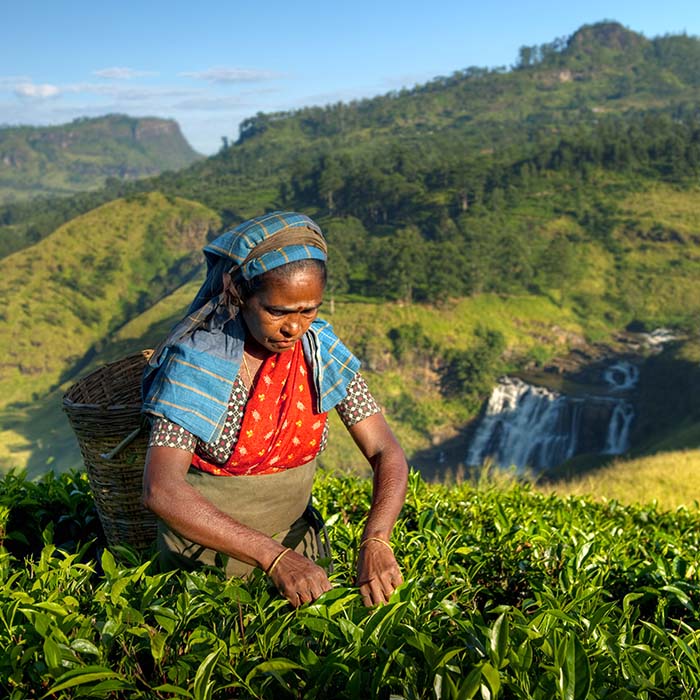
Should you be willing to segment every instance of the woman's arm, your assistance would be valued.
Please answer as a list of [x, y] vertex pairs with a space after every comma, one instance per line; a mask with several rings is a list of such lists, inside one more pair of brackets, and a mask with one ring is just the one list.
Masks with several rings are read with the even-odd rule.
[[388, 601], [391, 594], [403, 580], [389, 543], [393, 527], [405, 500], [408, 472], [407, 463], [403, 451], [381, 413], [377, 413], [347, 428], [373, 470], [373, 493], [372, 502], [363, 533], [358, 565], [358, 584], [365, 604], [370, 605]]
[[[145, 464], [143, 500], [145, 507], [152, 511], [182, 536], [206, 547], [267, 571], [274, 560], [285, 550], [284, 546], [261, 532], [245, 526], [221, 511], [194, 489], [185, 478], [191, 462], [192, 452], [175, 448], [158, 446], [149, 448]], [[332, 587], [324, 570], [302, 555], [290, 551], [281, 558], [270, 576], [280, 592], [295, 606], [315, 599]]]

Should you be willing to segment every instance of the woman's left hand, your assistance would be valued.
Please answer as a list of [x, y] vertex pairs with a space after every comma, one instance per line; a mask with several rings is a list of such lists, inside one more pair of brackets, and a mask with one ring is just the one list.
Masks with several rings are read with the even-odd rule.
[[370, 539], [364, 542], [360, 550], [357, 571], [357, 583], [359, 587], [363, 602], [367, 607], [387, 602], [395, 589], [404, 581], [389, 542]]

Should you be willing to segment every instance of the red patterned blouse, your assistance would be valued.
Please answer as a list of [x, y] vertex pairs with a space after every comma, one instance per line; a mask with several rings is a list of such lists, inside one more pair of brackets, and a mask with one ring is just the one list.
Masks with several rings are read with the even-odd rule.
[[[235, 380], [221, 437], [214, 443], [204, 443], [180, 426], [163, 418], [158, 418], [153, 421], [149, 445], [173, 447], [193, 452], [193, 466], [216, 475], [264, 474], [298, 466], [309, 461], [325, 448], [327, 437], [326, 414], [317, 414], [314, 410], [313, 391], [301, 345], [297, 344], [292, 350], [267, 358], [261, 367], [249, 396], [239, 375]], [[335, 408], [347, 428], [380, 411], [362, 376], [358, 373], [348, 386], [348, 394]]]

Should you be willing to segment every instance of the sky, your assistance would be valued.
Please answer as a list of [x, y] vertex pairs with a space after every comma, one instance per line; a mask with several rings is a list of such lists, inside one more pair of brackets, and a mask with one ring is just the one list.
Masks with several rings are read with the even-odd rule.
[[471, 66], [490, 68], [514, 65], [522, 45], [537, 45], [570, 35], [583, 25], [611, 19], [647, 37], [683, 33], [700, 37], [700, 4], [699, 0], [591, 0], [581, 3], [547, 0], [365, 0], [313, 2], [294, 0], [257, 2], [234, 0], [119, 0], [24, 0], [16, 2], [5, 1], [1, 14], [3, 30], [0, 45], [0, 126], [65, 124], [79, 117], [94, 117], [112, 113], [175, 119], [193, 148], [206, 155], [217, 152], [225, 139], [236, 141], [240, 122], [260, 112], [274, 112], [354, 100], [411, 87]]

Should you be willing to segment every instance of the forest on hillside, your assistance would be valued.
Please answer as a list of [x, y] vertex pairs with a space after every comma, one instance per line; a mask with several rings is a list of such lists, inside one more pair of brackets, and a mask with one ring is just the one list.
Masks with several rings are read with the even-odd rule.
[[[125, 348], [126, 340], [113, 341], [122, 328], [197, 275], [202, 231], [209, 235], [269, 209], [295, 209], [319, 221], [330, 242], [329, 296], [341, 303], [333, 325], [355, 337], [354, 349], [366, 364], [390, 417], [410, 428], [408, 444], [426, 444], [446, 425], [460, 425], [474, 416], [499, 373], [542, 362], [567, 349], [568, 338], [609, 339], [616, 330], [668, 325], [692, 336], [700, 327], [700, 213], [697, 204], [700, 187], [700, 40], [683, 35], [649, 39], [606, 21], [541, 46], [522, 47], [512, 68], [466, 68], [422, 85], [366, 100], [253, 116], [241, 124], [238, 141], [223, 143], [220, 153], [187, 168], [132, 182], [109, 178], [102, 190], [0, 206], [0, 261], [13, 269], [38, 263], [37, 277], [56, 268], [57, 254], [42, 263], [45, 238], [64, 249], [75, 236], [88, 236], [99, 251], [99, 264], [106, 270], [114, 221], [136, 233], [120, 263], [129, 271], [129, 284], [117, 289], [113, 276], [92, 273], [83, 251], [73, 261], [67, 252], [47, 284], [69, 280], [65, 293], [80, 300], [70, 326], [80, 326], [80, 338], [67, 357], [52, 355], [51, 375], [41, 358], [44, 328], [25, 357], [7, 364], [13, 392], [37, 398], [84, 371], [102, 352]], [[153, 259], [155, 242], [164, 236], [180, 249], [149, 283], [142, 262]], [[371, 317], [387, 302], [392, 310], [382, 329], [371, 325], [369, 311], [363, 328], [350, 319], [351, 305], [374, 304]], [[130, 342], [147, 343], [174, 311], [157, 307], [146, 330]], [[664, 392], [660, 385], [648, 390], [657, 397]], [[432, 394], [418, 386], [423, 375]], [[674, 387], [683, 381], [671, 371]], [[685, 416], [700, 415], [693, 405]], [[155, 236], [153, 227], [168, 222]]]
[[[514, 70], [469, 68], [418, 87], [359, 102], [254, 117], [242, 123], [240, 137], [216, 156], [182, 171], [135, 183], [109, 180], [104, 190], [67, 199], [6, 206], [0, 210], [0, 249], [6, 253], [37, 241], [70, 218], [114, 198], [155, 189], [201, 202], [218, 213], [226, 226], [267, 208], [299, 209], [319, 218], [328, 232], [333, 252], [331, 262], [334, 290], [387, 299], [438, 301], [450, 295], [466, 295], [487, 291], [506, 293], [555, 289], [576, 274], [577, 243], [588, 241], [619, 261], [620, 245], [612, 231], [621, 224], [633, 235], [656, 240], [685, 240], [684, 233], [659, 226], [650, 232], [638, 221], [625, 219], [617, 204], [623, 194], [644, 190], [652, 182], [665, 182], [682, 189], [696, 183], [700, 164], [700, 114], [697, 100], [700, 41], [683, 35], [648, 40], [611, 22], [585, 27], [568, 39], [536, 47], [523, 47]], [[553, 219], [566, 220], [562, 230], [553, 234], [545, 224]]]

